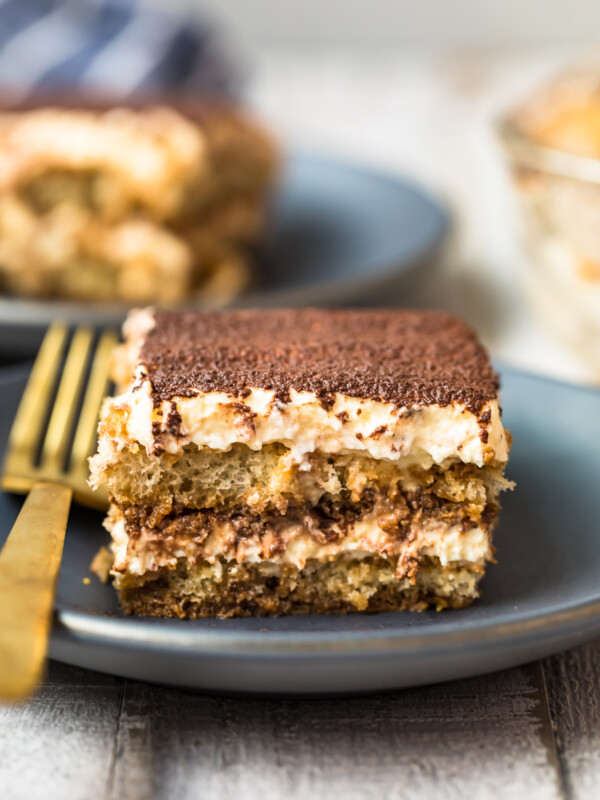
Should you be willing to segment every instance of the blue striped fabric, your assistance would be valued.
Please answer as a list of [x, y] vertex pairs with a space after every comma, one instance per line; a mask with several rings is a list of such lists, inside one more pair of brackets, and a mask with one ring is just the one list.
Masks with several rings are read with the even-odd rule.
[[143, 91], [175, 90], [229, 97], [236, 93], [237, 77], [232, 64], [223, 52], [211, 26], [196, 15], [179, 14], [169, 10], [165, 0], [162, 6], [142, 0], [0, 0], [0, 87], [24, 95], [36, 89], [48, 89], [73, 85], [127, 97]]

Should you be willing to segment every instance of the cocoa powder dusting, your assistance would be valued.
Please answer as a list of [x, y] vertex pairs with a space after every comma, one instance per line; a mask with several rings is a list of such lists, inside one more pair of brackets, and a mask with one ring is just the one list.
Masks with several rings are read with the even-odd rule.
[[182, 419], [177, 409], [176, 403], [172, 401], [167, 417], [165, 427], [167, 431], [173, 435], [177, 435], [179, 432], [181, 427]]
[[155, 403], [181, 396], [189, 397], [201, 392], [217, 391], [244, 398], [252, 387], [272, 390], [280, 402], [289, 402], [291, 390], [314, 392], [326, 408], [337, 393], [391, 403], [401, 406], [461, 403], [474, 413], [479, 413], [485, 403], [497, 396], [498, 379], [473, 331], [462, 321], [444, 312], [426, 311], [374, 310], [333, 311], [306, 309], [191, 313], [155, 312], [155, 327], [148, 333], [141, 352], [141, 361], [147, 370], [152, 384]]

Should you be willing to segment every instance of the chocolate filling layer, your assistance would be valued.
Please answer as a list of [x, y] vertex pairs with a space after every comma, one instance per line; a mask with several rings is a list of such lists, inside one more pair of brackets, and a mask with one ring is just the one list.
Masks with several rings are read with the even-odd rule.
[[152, 581], [139, 585], [133, 581], [119, 590], [121, 604], [126, 613], [184, 618], [276, 615], [306, 613], [345, 613], [358, 611], [423, 610], [429, 606], [459, 608], [469, 605], [478, 595], [480, 571], [464, 566], [442, 567], [436, 559], [426, 559], [414, 582], [395, 578], [390, 564], [376, 555], [361, 561], [323, 562], [309, 562], [303, 571], [286, 564], [275, 572], [266, 564], [239, 565], [228, 563], [213, 565], [201, 563], [192, 568], [182, 565], [173, 570], [165, 570]]
[[209, 525], [232, 521], [239, 526], [271, 525], [277, 527], [279, 523], [294, 524], [311, 516], [315, 522], [313, 526], [325, 531], [335, 526], [345, 527], [368, 514], [374, 516], [384, 530], [399, 531], [417, 514], [436, 517], [441, 520], [454, 522], [458, 519], [476, 524], [483, 519], [494, 519], [498, 511], [498, 506], [494, 501], [481, 504], [449, 501], [423, 488], [408, 490], [395, 489], [391, 495], [368, 487], [357, 501], [353, 501], [348, 491], [336, 496], [325, 495], [315, 504], [297, 501], [288, 505], [284, 513], [272, 508], [257, 512], [248, 507], [237, 506], [208, 509], [197, 509], [180, 506], [170, 507], [168, 514], [152, 506], [128, 506], [120, 509], [130, 529], [130, 535], [135, 535], [135, 531], [142, 528], [151, 528], [157, 532], [168, 529], [170, 525], [192, 517], [202, 517]]

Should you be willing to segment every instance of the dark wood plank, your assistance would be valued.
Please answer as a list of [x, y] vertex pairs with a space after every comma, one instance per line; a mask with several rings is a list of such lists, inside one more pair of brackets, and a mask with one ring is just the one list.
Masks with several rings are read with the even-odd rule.
[[588, 800], [600, 793], [600, 640], [552, 657], [542, 662], [548, 693], [549, 704], [558, 749], [569, 797], [575, 800]]

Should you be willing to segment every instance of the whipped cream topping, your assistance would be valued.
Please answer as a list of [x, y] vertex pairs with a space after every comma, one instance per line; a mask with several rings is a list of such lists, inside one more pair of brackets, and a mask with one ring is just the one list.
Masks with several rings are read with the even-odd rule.
[[193, 397], [178, 397], [155, 406], [150, 382], [139, 369], [137, 382], [122, 394], [108, 401], [104, 410], [105, 432], [100, 441], [100, 457], [106, 464], [117, 458], [120, 450], [133, 442], [144, 446], [150, 456], [165, 452], [176, 455], [189, 443], [226, 452], [233, 444], [242, 443], [253, 449], [277, 442], [289, 447], [292, 460], [300, 464], [308, 454], [317, 451], [333, 454], [357, 452], [379, 459], [426, 465], [445, 464], [452, 461], [475, 464], [480, 467], [493, 462], [505, 462], [508, 457], [508, 442], [501, 422], [498, 400], [490, 401], [478, 416], [459, 404], [444, 406], [433, 405], [400, 408], [393, 404], [339, 395], [331, 407], [325, 408], [314, 393], [290, 391], [290, 402], [284, 403], [277, 399], [272, 391], [254, 388], [247, 397], [237, 397], [218, 392], [200, 393]]

